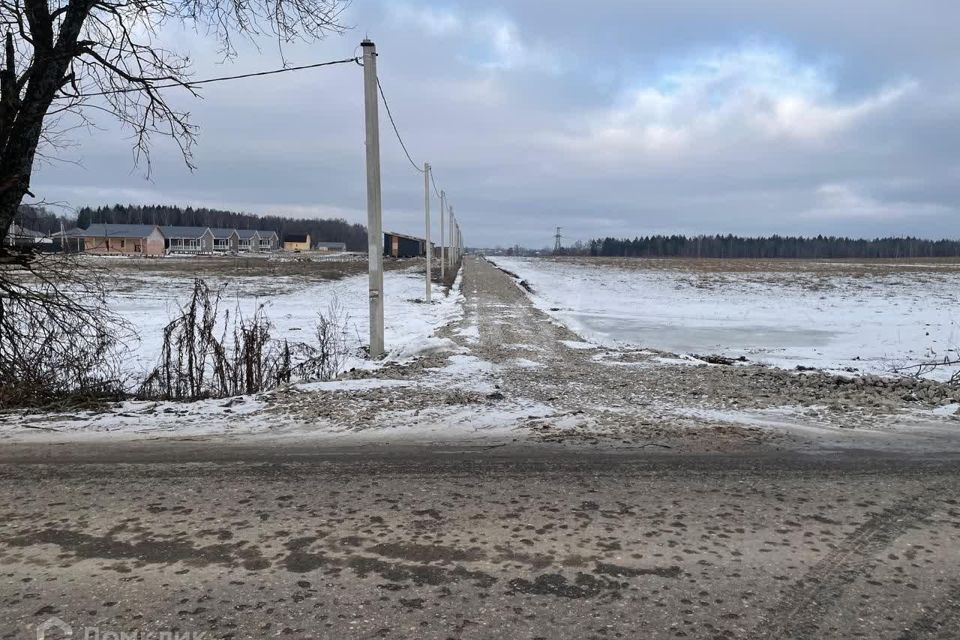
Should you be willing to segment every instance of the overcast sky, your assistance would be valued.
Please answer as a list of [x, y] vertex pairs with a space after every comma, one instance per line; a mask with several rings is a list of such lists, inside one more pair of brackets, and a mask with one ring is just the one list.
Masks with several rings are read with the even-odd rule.
[[[367, 34], [378, 44], [380, 80], [414, 160], [433, 163], [438, 184], [447, 190], [471, 246], [548, 245], [557, 224], [569, 240], [654, 233], [806, 234], [960, 236], [960, 37], [960, 4], [952, 0], [810, 0], [802, 2], [687, 0], [568, 2], [564, 0], [464, 3], [356, 0], [344, 18], [354, 29], [320, 43], [286, 49], [288, 64], [301, 64], [351, 56]], [[171, 144], [157, 143], [151, 181], [133, 167], [128, 134], [98, 116], [102, 129], [79, 135], [66, 163], [43, 166], [33, 182], [36, 196], [77, 206], [132, 202], [205, 205], [254, 212], [366, 220], [361, 67], [345, 65], [206, 87], [203, 100], [181, 100], [200, 129], [195, 172], [190, 173]], [[405, 160], [381, 109], [384, 228], [422, 234], [423, 182]], [[221, 65], [214, 43], [200, 34], [167, 32], [164, 40], [194, 60], [196, 78], [272, 68], [282, 63], [274, 45], [243, 46], [238, 60]]]

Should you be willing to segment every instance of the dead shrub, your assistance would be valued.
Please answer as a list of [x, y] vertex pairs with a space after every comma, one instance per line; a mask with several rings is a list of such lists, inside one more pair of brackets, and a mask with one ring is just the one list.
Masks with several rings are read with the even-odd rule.
[[53, 404], [87, 404], [122, 398], [125, 382], [119, 365], [130, 327], [109, 313], [104, 294], [110, 281], [105, 274], [69, 255], [6, 251], [0, 254], [0, 409]]
[[181, 313], [165, 327], [160, 361], [140, 386], [137, 396], [143, 399], [186, 401], [259, 393], [293, 381], [330, 380], [338, 376], [349, 353], [346, 331], [348, 316], [337, 300], [332, 301], [327, 311], [319, 314], [316, 329], [317, 345], [276, 340], [271, 335], [272, 326], [262, 305], [258, 306], [251, 317], [246, 317], [238, 310], [232, 315], [219, 309], [224, 289], [212, 289], [201, 279], [196, 279], [190, 301], [181, 308]]
[[326, 381], [334, 379], [340, 374], [350, 353], [348, 336], [349, 316], [337, 298], [333, 297], [325, 311], [318, 312], [315, 330], [316, 345], [299, 345], [306, 356], [306, 360], [296, 367], [296, 372], [301, 379]]
[[[950, 369], [960, 366], [960, 357], [954, 356], [946, 356], [941, 359], [928, 361], [906, 365], [899, 365], [891, 367], [891, 372], [897, 375], [902, 375], [911, 377], [915, 379], [923, 379], [935, 372], [942, 369]], [[960, 370], [955, 370], [943, 384], [956, 388], [960, 388]]]

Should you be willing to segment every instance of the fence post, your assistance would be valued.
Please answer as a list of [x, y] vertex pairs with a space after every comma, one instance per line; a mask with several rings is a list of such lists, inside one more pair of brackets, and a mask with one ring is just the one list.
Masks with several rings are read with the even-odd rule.
[[376, 67], [376, 48], [374, 43], [368, 39], [364, 39], [361, 44], [363, 53], [365, 111], [368, 233], [370, 358], [381, 358], [384, 353], [383, 243], [378, 103], [378, 85]]
[[427, 304], [431, 304], [432, 288], [431, 280], [432, 274], [432, 257], [431, 234], [430, 205], [430, 176], [431, 168], [430, 164], [425, 162], [424, 167], [425, 207], [425, 246], [426, 268], [426, 295], [425, 299]]

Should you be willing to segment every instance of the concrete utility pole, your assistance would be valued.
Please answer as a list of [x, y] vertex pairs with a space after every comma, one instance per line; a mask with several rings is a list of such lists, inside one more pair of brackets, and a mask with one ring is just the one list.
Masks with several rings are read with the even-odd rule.
[[427, 304], [431, 304], [431, 291], [432, 261], [431, 232], [430, 209], [430, 174], [431, 168], [430, 164], [425, 162], [424, 167], [425, 193], [425, 246], [426, 268], [426, 295], [425, 299]]
[[449, 253], [450, 267], [453, 272], [455, 278], [456, 269], [454, 253], [454, 240], [455, 218], [453, 206], [448, 207], [449, 218], [449, 246], [450, 248]]
[[446, 252], [444, 242], [446, 206], [447, 208], [445, 191], [441, 189], [440, 231], [440, 254], [441, 276], [441, 283], [445, 283], [446, 263]]
[[378, 86], [376, 67], [376, 45], [366, 38], [361, 43], [363, 54], [365, 112], [368, 225], [369, 298], [369, 308], [370, 358], [381, 358], [384, 354], [383, 252], [382, 211], [379, 139]]

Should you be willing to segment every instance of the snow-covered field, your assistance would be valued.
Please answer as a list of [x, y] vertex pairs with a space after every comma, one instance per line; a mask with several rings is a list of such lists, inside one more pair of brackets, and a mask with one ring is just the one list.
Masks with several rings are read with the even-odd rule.
[[[288, 276], [237, 277], [225, 275], [205, 278], [211, 288], [224, 286], [219, 310], [250, 317], [260, 304], [271, 323], [273, 338], [312, 343], [319, 313], [328, 311], [331, 303], [337, 301], [346, 318], [346, 336], [352, 353], [368, 343], [369, 304], [367, 275], [351, 275], [338, 280], [311, 280]], [[120, 273], [117, 287], [108, 302], [112, 310], [131, 324], [138, 336], [128, 343], [129, 353], [125, 361], [126, 372], [139, 378], [156, 364], [161, 353], [163, 329], [179, 313], [180, 305], [188, 301], [194, 280], [186, 275], [147, 272], [134, 274]], [[423, 271], [411, 268], [386, 272], [384, 278], [385, 310], [385, 343], [389, 360], [403, 358], [431, 347], [431, 336], [436, 328], [449, 322], [461, 312], [458, 294], [444, 295], [440, 287], [434, 287], [433, 305], [424, 304], [425, 288]], [[346, 364], [347, 368], [366, 366], [369, 362], [353, 356]]]
[[[629, 268], [608, 264], [591, 264], [590, 259], [557, 261], [549, 259], [495, 257], [490, 260], [530, 283], [534, 304], [588, 340], [610, 347], [637, 346], [684, 354], [743, 356], [752, 361], [788, 368], [800, 366], [847, 372], [890, 373], [894, 367], [955, 356], [960, 346], [960, 265], [927, 264], [877, 268], [867, 265], [807, 264], [767, 271], [733, 269], [708, 272], [678, 261], [669, 268]], [[943, 368], [930, 374], [936, 378], [947, 378], [955, 369]]]

